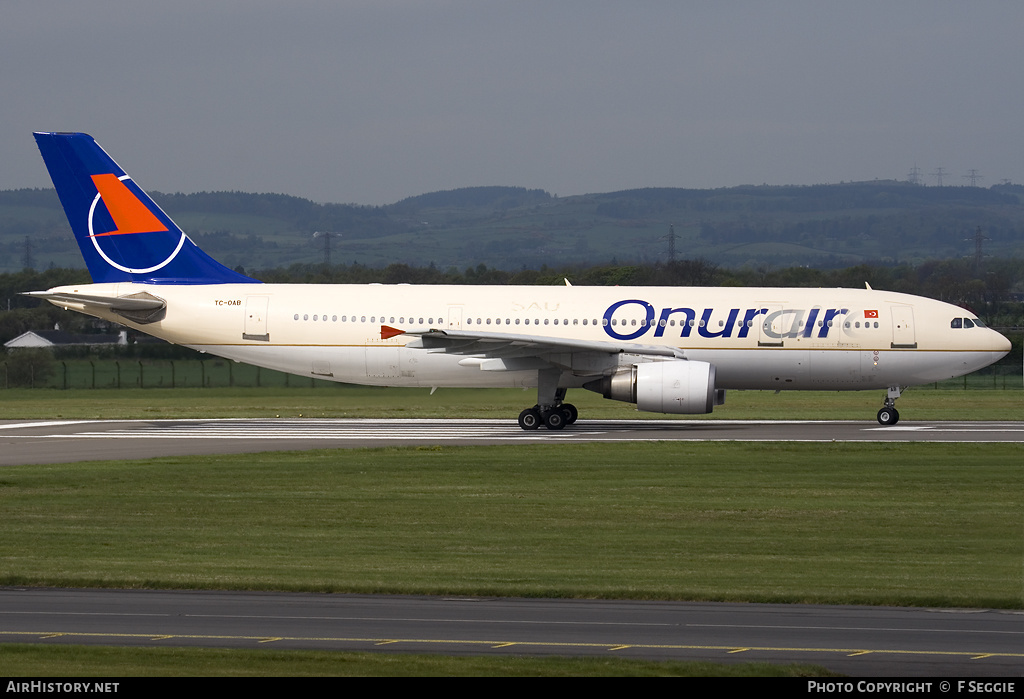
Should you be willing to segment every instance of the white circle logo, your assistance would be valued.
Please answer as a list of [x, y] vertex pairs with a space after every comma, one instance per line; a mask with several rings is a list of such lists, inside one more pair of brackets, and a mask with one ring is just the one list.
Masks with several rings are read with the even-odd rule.
[[[181, 230], [177, 244], [166, 258], [149, 267], [141, 268], [128, 267], [113, 260], [101, 247], [99, 238], [114, 234], [119, 235], [139, 234], [147, 231], [134, 231], [130, 230], [122, 232], [115, 231], [106, 233], [94, 233], [94, 216], [97, 205], [102, 198], [102, 193], [98, 191], [90, 207], [88, 219], [88, 226], [89, 236], [98, 254], [111, 266], [121, 271], [132, 274], [145, 274], [159, 270], [169, 264], [179, 253], [187, 236]], [[117, 178], [121, 183], [131, 178], [125, 175]], [[117, 225], [114, 213], [108, 208], [108, 212]]]

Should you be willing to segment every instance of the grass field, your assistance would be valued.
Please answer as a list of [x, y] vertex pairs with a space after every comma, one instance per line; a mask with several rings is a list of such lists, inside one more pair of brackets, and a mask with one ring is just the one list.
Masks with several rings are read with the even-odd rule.
[[685, 444], [551, 446], [366, 449], [162, 459], [5, 468], [0, 474], [0, 495], [5, 535], [0, 543], [0, 583], [30, 585], [330, 591], [996, 607], [1022, 608], [1024, 544], [1024, 449], [1017, 445], [885, 444]]
[[[239, 417], [494, 418], [514, 420], [521, 410], [537, 401], [535, 390], [497, 389], [441, 389], [431, 395], [428, 389], [395, 389], [329, 384], [314, 388], [124, 389], [85, 389], [51, 390], [12, 389], [0, 391], [0, 419], [53, 419], [235, 418]], [[571, 391], [568, 399], [579, 407], [582, 419], [842, 419], [871, 421], [882, 404], [885, 391], [835, 392], [728, 391], [726, 404], [715, 408], [713, 414], [681, 417], [639, 412], [630, 404], [605, 399], [587, 390]], [[919, 387], [905, 392], [897, 404], [903, 420], [1019, 420], [1024, 414], [1024, 391]]]
[[[113, 648], [8, 644], [0, 655], [0, 674], [9, 677], [42, 677], [46, 676], [124, 678], [182, 676], [257, 677], [308, 677], [323, 676], [346, 677], [448, 677], [465, 676], [488, 677], [791, 677], [828, 677], [836, 675], [815, 665], [781, 665], [766, 663], [722, 663], [634, 660], [607, 658], [543, 658], [516, 656], [492, 657], [459, 657], [431, 655], [312, 651], [290, 651], [183, 648]], [[120, 682], [118, 693], [125, 693], [140, 689], [129, 680]]]

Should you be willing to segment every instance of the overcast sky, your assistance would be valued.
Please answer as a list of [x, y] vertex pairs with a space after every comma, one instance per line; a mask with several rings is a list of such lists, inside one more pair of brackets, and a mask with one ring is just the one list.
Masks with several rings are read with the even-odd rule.
[[876, 179], [904, 179], [916, 163], [930, 186], [940, 166], [948, 184], [967, 184], [962, 175], [976, 168], [983, 185], [1024, 181], [1024, 6], [1019, 0], [838, 2], [752, 1], [691, 2], [324, 0], [275, 1], [3, 0], [0, 17], [0, 189], [51, 186], [30, 134], [38, 129], [90, 132], [144, 188], [165, 191], [235, 190], [286, 193], [324, 202], [383, 204], [431, 191], [482, 184], [544, 188], [559, 196], [653, 186], [708, 188], [746, 184], [807, 184]]

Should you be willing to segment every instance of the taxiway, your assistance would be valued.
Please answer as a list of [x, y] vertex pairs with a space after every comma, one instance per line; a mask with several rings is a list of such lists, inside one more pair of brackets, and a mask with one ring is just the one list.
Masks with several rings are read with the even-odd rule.
[[0, 422], [0, 465], [55, 463], [108, 459], [132, 459], [162, 456], [244, 453], [271, 451], [411, 445], [510, 445], [532, 443], [569, 444], [582, 442], [649, 441], [932, 442], [1024, 442], [1024, 422], [907, 422], [885, 428], [872, 421], [813, 421], [653, 420], [617, 421], [583, 420], [556, 433], [542, 429], [526, 433], [511, 420], [363, 419], [206, 419], [202, 420], [48, 420]]

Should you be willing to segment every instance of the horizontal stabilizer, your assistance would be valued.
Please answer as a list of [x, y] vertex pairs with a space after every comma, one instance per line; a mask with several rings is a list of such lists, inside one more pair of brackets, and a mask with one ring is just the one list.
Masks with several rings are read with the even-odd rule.
[[154, 322], [162, 319], [166, 304], [164, 300], [146, 292], [142, 292], [125, 296], [98, 296], [59, 291], [36, 291], [20, 294], [46, 300], [55, 305], [66, 309], [71, 308], [78, 310], [90, 309], [104, 309], [137, 323], [144, 324]]

